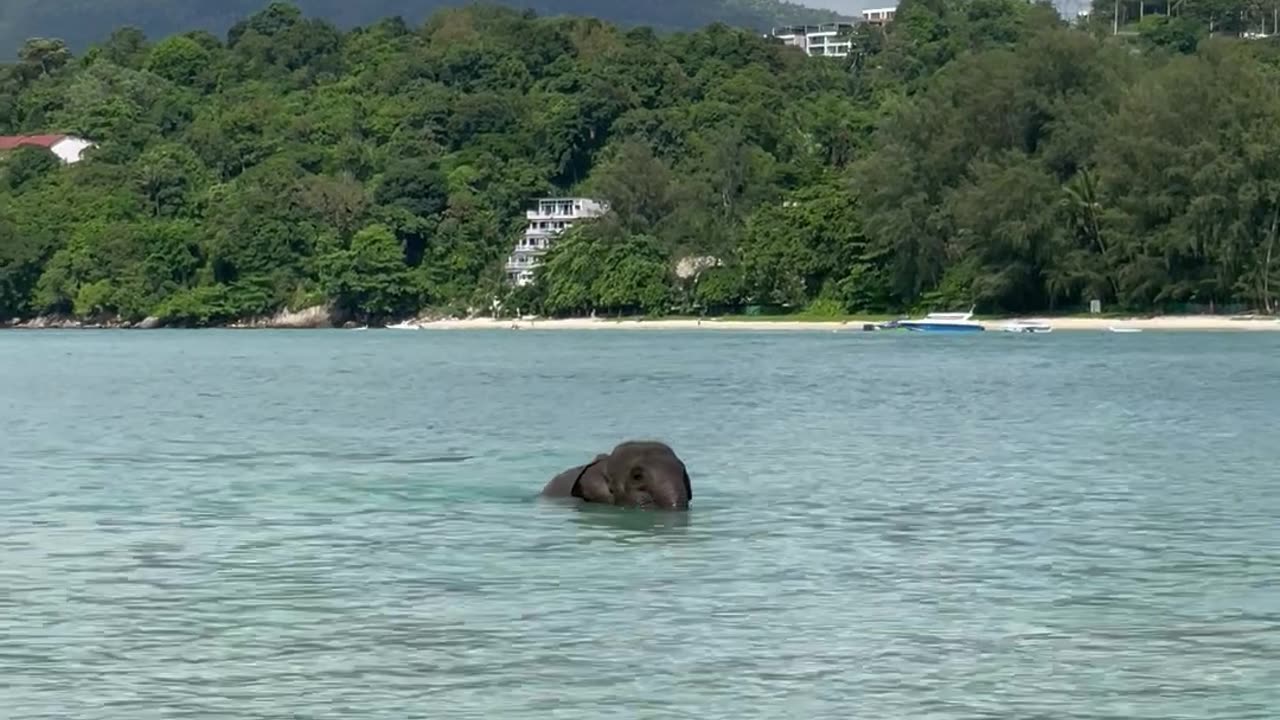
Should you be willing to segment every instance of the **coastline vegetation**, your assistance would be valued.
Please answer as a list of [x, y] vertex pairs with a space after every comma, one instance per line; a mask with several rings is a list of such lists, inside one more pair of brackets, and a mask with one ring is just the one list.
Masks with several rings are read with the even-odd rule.
[[[243, 20], [221, 38], [199, 30], [155, 39], [127, 27], [79, 55], [54, 38], [30, 40], [15, 63], [0, 67], [0, 134], [66, 132], [96, 141], [86, 161], [64, 167], [47, 151], [24, 147], [0, 159], [0, 320], [50, 315], [202, 326], [325, 304], [358, 323], [428, 313], [533, 312], [549, 316], [686, 315], [792, 311], [789, 319], [888, 316], [931, 309], [976, 309], [982, 315], [1083, 312], [1094, 298], [1109, 312], [1274, 311], [1280, 271], [1280, 45], [1209, 35], [1195, 21], [1147, 18], [1134, 36], [1111, 36], [1110, 20], [1070, 26], [1049, 5], [1011, 0], [905, 0], [888, 28], [859, 28], [852, 58], [811, 58], [751, 31], [720, 25], [668, 35], [581, 18], [541, 18], [495, 6], [439, 11], [420, 27], [393, 18], [347, 32], [280, 2]], [[530, 287], [507, 287], [502, 269], [533, 197], [567, 194], [604, 198], [613, 210], [562, 235]], [[716, 260], [694, 278], [676, 277], [676, 263], [691, 256]]]
[[[54, 36], [64, 40], [75, 52], [106, 39], [111, 29], [128, 24], [155, 38], [197, 30], [223, 35], [235, 19], [246, 17], [265, 6], [263, 0], [6, 0], [0, 4], [0, 54], [9, 57], [30, 36]], [[646, 26], [662, 32], [700, 29], [714, 22], [764, 31], [775, 25], [840, 21], [840, 14], [783, 0], [608, 0], [484, 0], [490, 4], [527, 8], [540, 16], [589, 15], [627, 27]], [[292, 0], [306, 15], [328, 19], [342, 29], [374, 23], [384, 18], [401, 17], [408, 23], [418, 25], [440, 10], [462, 4], [456, 0]]]

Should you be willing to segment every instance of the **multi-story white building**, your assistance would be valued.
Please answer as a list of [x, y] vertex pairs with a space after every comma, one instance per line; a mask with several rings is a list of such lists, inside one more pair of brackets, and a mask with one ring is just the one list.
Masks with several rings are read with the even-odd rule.
[[856, 27], [854, 23], [844, 22], [834, 22], [817, 25], [799, 25], [773, 28], [771, 35], [786, 44], [797, 47], [811, 56], [834, 57], [848, 57], [852, 52], [852, 43], [851, 34]]
[[545, 198], [538, 200], [537, 209], [526, 211], [527, 225], [525, 232], [518, 241], [505, 266], [508, 279], [515, 285], [526, 285], [532, 281], [534, 272], [544, 254], [550, 249], [555, 237], [573, 225], [576, 221], [599, 216], [608, 210], [607, 203], [585, 198]]

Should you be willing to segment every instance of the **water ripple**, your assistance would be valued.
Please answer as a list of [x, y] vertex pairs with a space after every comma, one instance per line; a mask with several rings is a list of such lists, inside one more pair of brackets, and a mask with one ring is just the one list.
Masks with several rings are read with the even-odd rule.
[[[1140, 720], [1273, 718], [1280, 701], [1280, 486], [1272, 481], [1280, 386], [1274, 337], [1148, 335], [1119, 346], [1106, 334], [944, 339], [874, 335], [595, 333], [448, 334], [178, 332], [127, 336], [59, 332], [0, 336], [0, 366], [7, 380], [0, 439], [0, 717], [112, 720], [223, 718], [571, 718], [622, 717]], [[685, 516], [564, 507], [534, 498], [545, 479], [630, 435], [670, 439], [694, 472], [695, 510]]]

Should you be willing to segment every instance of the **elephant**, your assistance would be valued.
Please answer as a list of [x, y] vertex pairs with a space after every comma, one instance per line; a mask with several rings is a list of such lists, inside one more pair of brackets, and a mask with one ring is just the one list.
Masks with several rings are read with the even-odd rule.
[[641, 509], [688, 510], [693, 493], [685, 464], [666, 443], [645, 441], [627, 441], [616, 446], [610, 453], [598, 455], [589, 463], [571, 468], [554, 477], [542, 490], [542, 497], [576, 498], [586, 502]]

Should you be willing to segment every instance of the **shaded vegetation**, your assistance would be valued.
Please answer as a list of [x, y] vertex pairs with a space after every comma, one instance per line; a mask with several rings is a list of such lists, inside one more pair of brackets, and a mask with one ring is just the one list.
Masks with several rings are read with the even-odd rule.
[[[151, 40], [127, 28], [79, 56], [52, 39], [28, 42], [19, 62], [0, 68], [0, 133], [70, 131], [100, 143], [83, 163], [64, 168], [40, 149], [11, 153], [0, 168], [0, 316], [59, 313], [206, 324], [326, 302], [355, 319], [391, 318], [427, 308], [487, 311], [496, 297], [505, 308], [565, 315], [715, 312], [752, 305], [820, 312], [883, 313], [976, 306], [982, 312], [1078, 310], [1097, 298], [1108, 310], [1273, 309], [1280, 278], [1280, 137], [1280, 54], [1272, 43], [1192, 36], [1167, 25], [1128, 39], [1065, 24], [1049, 6], [1010, 0], [906, 0], [888, 31], [860, 29], [851, 59], [819, 59], [723, 24], [669, 37], [586, 19], [540, 19], [497, 7], [442, 11], [418, 28], [393, 18], [349, 33], [280, 3], [237, 23], [225, 40], [200, 31]], [[530, 287], [508, 288], [502, 267], [534, 197], [575, 193], [608, 200], [613, 211], [562, 235]], [[680, 259], [704, 258], [700, 273], [676, 273]]]
[[[6, 0], [0, 4], [0, 48], [7, 57], [29, 37], [60, 37], [76, 50], [105, 40], [111, 28], [128, 24], [155, 38], [195, 30], [223, 34], [243, 18], [264, 8], [265, 0]], [[716, 22], [764, 31], [774, 24], [830, 21], [838, 14], [782, 0], [646, 0], [637, 3], [624, 0], [484, 0], [489, 4], [508, 6], [518, 10], [528, 10], [540, 16], [589, 16], [628, 26], [648, 26], [662, 31], [697, 30]], [[386, 17], [400, 17], [409, 23], [420, 23], [437, 11], [463, 5], [469, 0], [297, 0], [296, 4], [308, 15], [323, 18], [342, 29], [374, 24]]]

